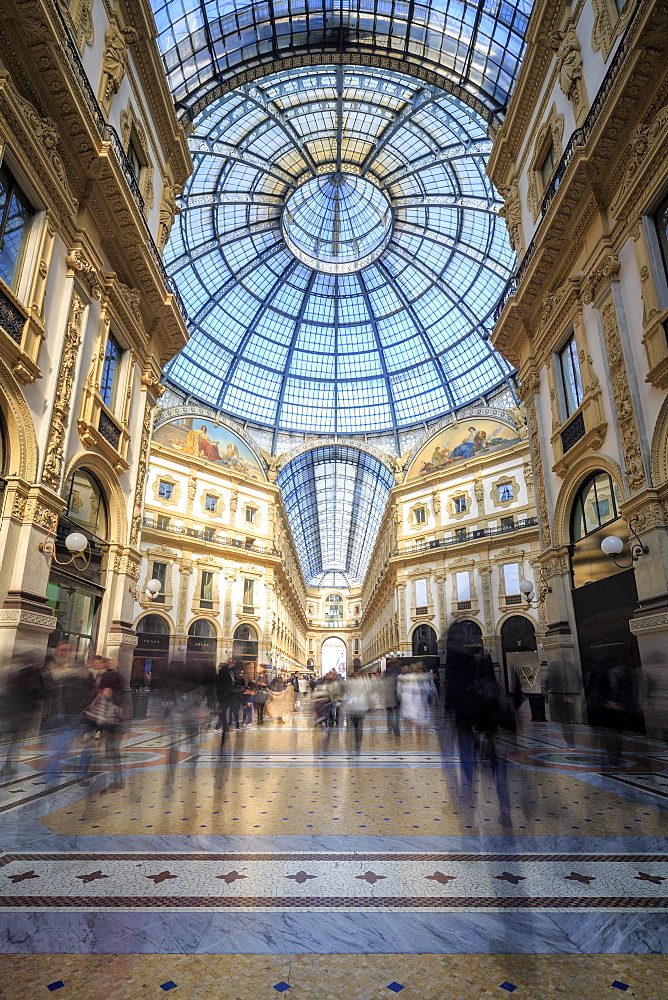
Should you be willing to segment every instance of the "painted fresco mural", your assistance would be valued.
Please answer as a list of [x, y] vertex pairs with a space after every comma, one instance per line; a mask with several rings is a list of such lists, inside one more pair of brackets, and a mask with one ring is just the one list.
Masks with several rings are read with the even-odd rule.
[[423, 448], [412, 464], [407, 476], [408, 480], [418, 478], [466, 461], [472, 457], [487, 455], [516, 444], [521, 440], [515, 428], [492, 419], [472, 418], [443, 429]]
[[186, 417], [169, 422], [156, 429], [153, 439], [156, 443], [173, 449], [185, 456], [195, 457], [236, 472], [256, 480], [262, 479], [263, 475], [259, 464], [247, 446], [234, 434], [226, 428], [200, 417]]

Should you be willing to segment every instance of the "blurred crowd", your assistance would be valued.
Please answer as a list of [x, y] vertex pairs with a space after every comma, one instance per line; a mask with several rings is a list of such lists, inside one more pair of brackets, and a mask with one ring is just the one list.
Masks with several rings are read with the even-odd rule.
[[[353, 751], [361, 752], [369, 715], [373, 713], [373, 732], [386, 731], [396, 746], [403, 732], [410, 732], [414, 748], [427, 751], [429, 730], [437, 734], [443, 760], [458, 770], [463, 796], [471, 792], [477, 771], [484, 765], [493, 777], [503, 821], [508, 811], [505, 755], [498, 751], [498, 735], [511, 740], [525, 696], [517, 676], [509, 690], [490, 654], [449, 640], [444, 671], [429, 670], [421, 660], [388, 658], [383, 674], [357, 673], [345, 679], [334, 669], [320, 677], [297, 671], [289, 676], [246, 676], [247, 666], [240, 658], [221, 664], [215, 675], [206, 675], [183, 659], [171, 661], [155, 699], [151, 719], [161, 724], [168, 737], [168, 780], [172, 779], [179, 759], [188, 759], [194, 775], [200, 736], [211, 729], [220, 734], [219, 750], [224, 750], [230, 732], [263, 727], [269, 720], [280, 727], [297, 712], [311, 723], [322, 750], [328, 746], [333, 732], [346, 731]], [[82, 660], [68, 642], [60, 642], [42, 662], [30, 652], [17, 655], [5, 674], [0, 703], [2, 727], [2, 775], [11, 776], [17, 771], [17, 754], [25, 740], [41, 735], [48, 747], [44, 779], [51, 787], [60, 783], [64, 773], [89, 783], [93, 758], [106, 783], [104, 791], [123, 787], [120, 747], [124, 723], [134, 715], [145, 716], [149, 693], [129, 690], [120, 672], [107, 658], [93, 654]], [[635, 678], [640, 673], [629, 669], [621, 658], [602, 654], [589, 663], [584, 683], [590, 724], [610, 765], [621, 765], [625, 731], [638, 731], [639, 695]], [[574, 721], [565, 702], [560, 722], [567, 745], [574, 745]]]

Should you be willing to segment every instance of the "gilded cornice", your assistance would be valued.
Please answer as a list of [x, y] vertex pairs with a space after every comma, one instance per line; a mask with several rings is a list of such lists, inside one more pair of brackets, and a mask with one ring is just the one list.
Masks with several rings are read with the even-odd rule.
[[[585, 145], [573, 155], [550, 206], [535, 235], [535, 249], [517, 294], [509, 298], [493, 334], [493, 345], [512, 362], [517, 363], [520, 345], [525, 336], [525, 330], [535, 325], [537, 311], [547, 292], [553, 292], [563, 285], [577, 263], [587, 233], [596, 215], [611, 202], [622, 182], [628, 161], [627, 146], [635, 125], [656, 102], [657, 88], [665, 87], [665, 49], [656, 48], [657, 40], [665, 37], [668, 14], [668, 2], [648, 3], [631, 25], [627, 38], [628, 54], [610, 88]], [[516, 86], [513, 101], [521, 92]]]
[[570, 5], [562, 0], [539, 0], [533, 7], [526, 34], [526, 51], [513, 90], [503, 123], [497, 133], [487, 169], [488, 174], [497, 187], [502, 186], [517, 160], [533, 117], [540, 102], [540, 97], [550, 64], [555, 59], [550, 40], [552, 33], [558, 29], [563, 19], [570, 11]]
[[0, 70], [0, 144], [7, 141], [14, 152], [29, 159], [32, 169], [29, 181], [38, 190], [45, 203], [49, 205], [57, 217], [71, 217], [76, 213], [77, 201], [70, 189], [67, 171], [59, 150], [60, 134], [53, 121], [42, 116], [34, 105], [19, 94], [8, 71]]
[[132, 59], [140, 79], [144, 99], [149, 107], [151, 120], [171, 169], [173, 180], [177, 183], [184, 183], [192, 171], [193, 165], [185, 132], [177, 117], [172, 96], [166, 78], [156, 40], [157, 30], [148, 0], [119, 0], [119, 8], [125, 24], [133, 27], [137, 34], [137, 40], [132, 49]]

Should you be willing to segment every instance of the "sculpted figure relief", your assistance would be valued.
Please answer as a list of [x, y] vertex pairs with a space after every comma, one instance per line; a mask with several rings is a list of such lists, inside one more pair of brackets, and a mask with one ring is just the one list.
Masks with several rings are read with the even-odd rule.
[[569, 100], [577, 98], [577, 81], [582, 78], [582, 61], [579, 42], [573, 23], [570, 19], [563, 30], [553, 32], [551, 36], [551, 43], [557, 54], [556, 56], [560, 87], [562, 91]]

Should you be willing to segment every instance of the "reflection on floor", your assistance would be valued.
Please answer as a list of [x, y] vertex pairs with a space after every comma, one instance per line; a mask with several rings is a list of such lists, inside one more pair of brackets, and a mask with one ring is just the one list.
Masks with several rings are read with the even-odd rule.
[[565, 735], [554, 725], [526, 722], [518, 733], [498, 738], [499, 766], [482, 755], [469, 790], [447, 727], [392, 737], [380, 712], [367, 718], [361, 752], [356, 753], [347, 729], [315, 734], [306, 716], [230, 734], [221, 753], [219, 735], [206, 724], [195, 739], [163, 729], [156, 704], [148, 721], [130, 725], [123, 739], [124, 788], [112, 790], [103, 749], [93, 751], [94, 773], [89, 785], [77, 776], [79, 749], [74, 748], [58, 789], [43, 784], [48, 746], [42, 739], [29, 740], [19, 754], [19, 771], [0, 785], [0, 941], [0, 997], [149, 997], [177, 988], [177, 995], [245, 1000], [288, 991], [290, 997], [375, 998], [401, 992], [404, 997], [471, 998], [517, 991], [517, 997], [668, 997], [666, 962], [668, 755], [665, 745], [636, 735], [625, 737], [621, 760], [611, 760], [595, 734], [584, 726]]

